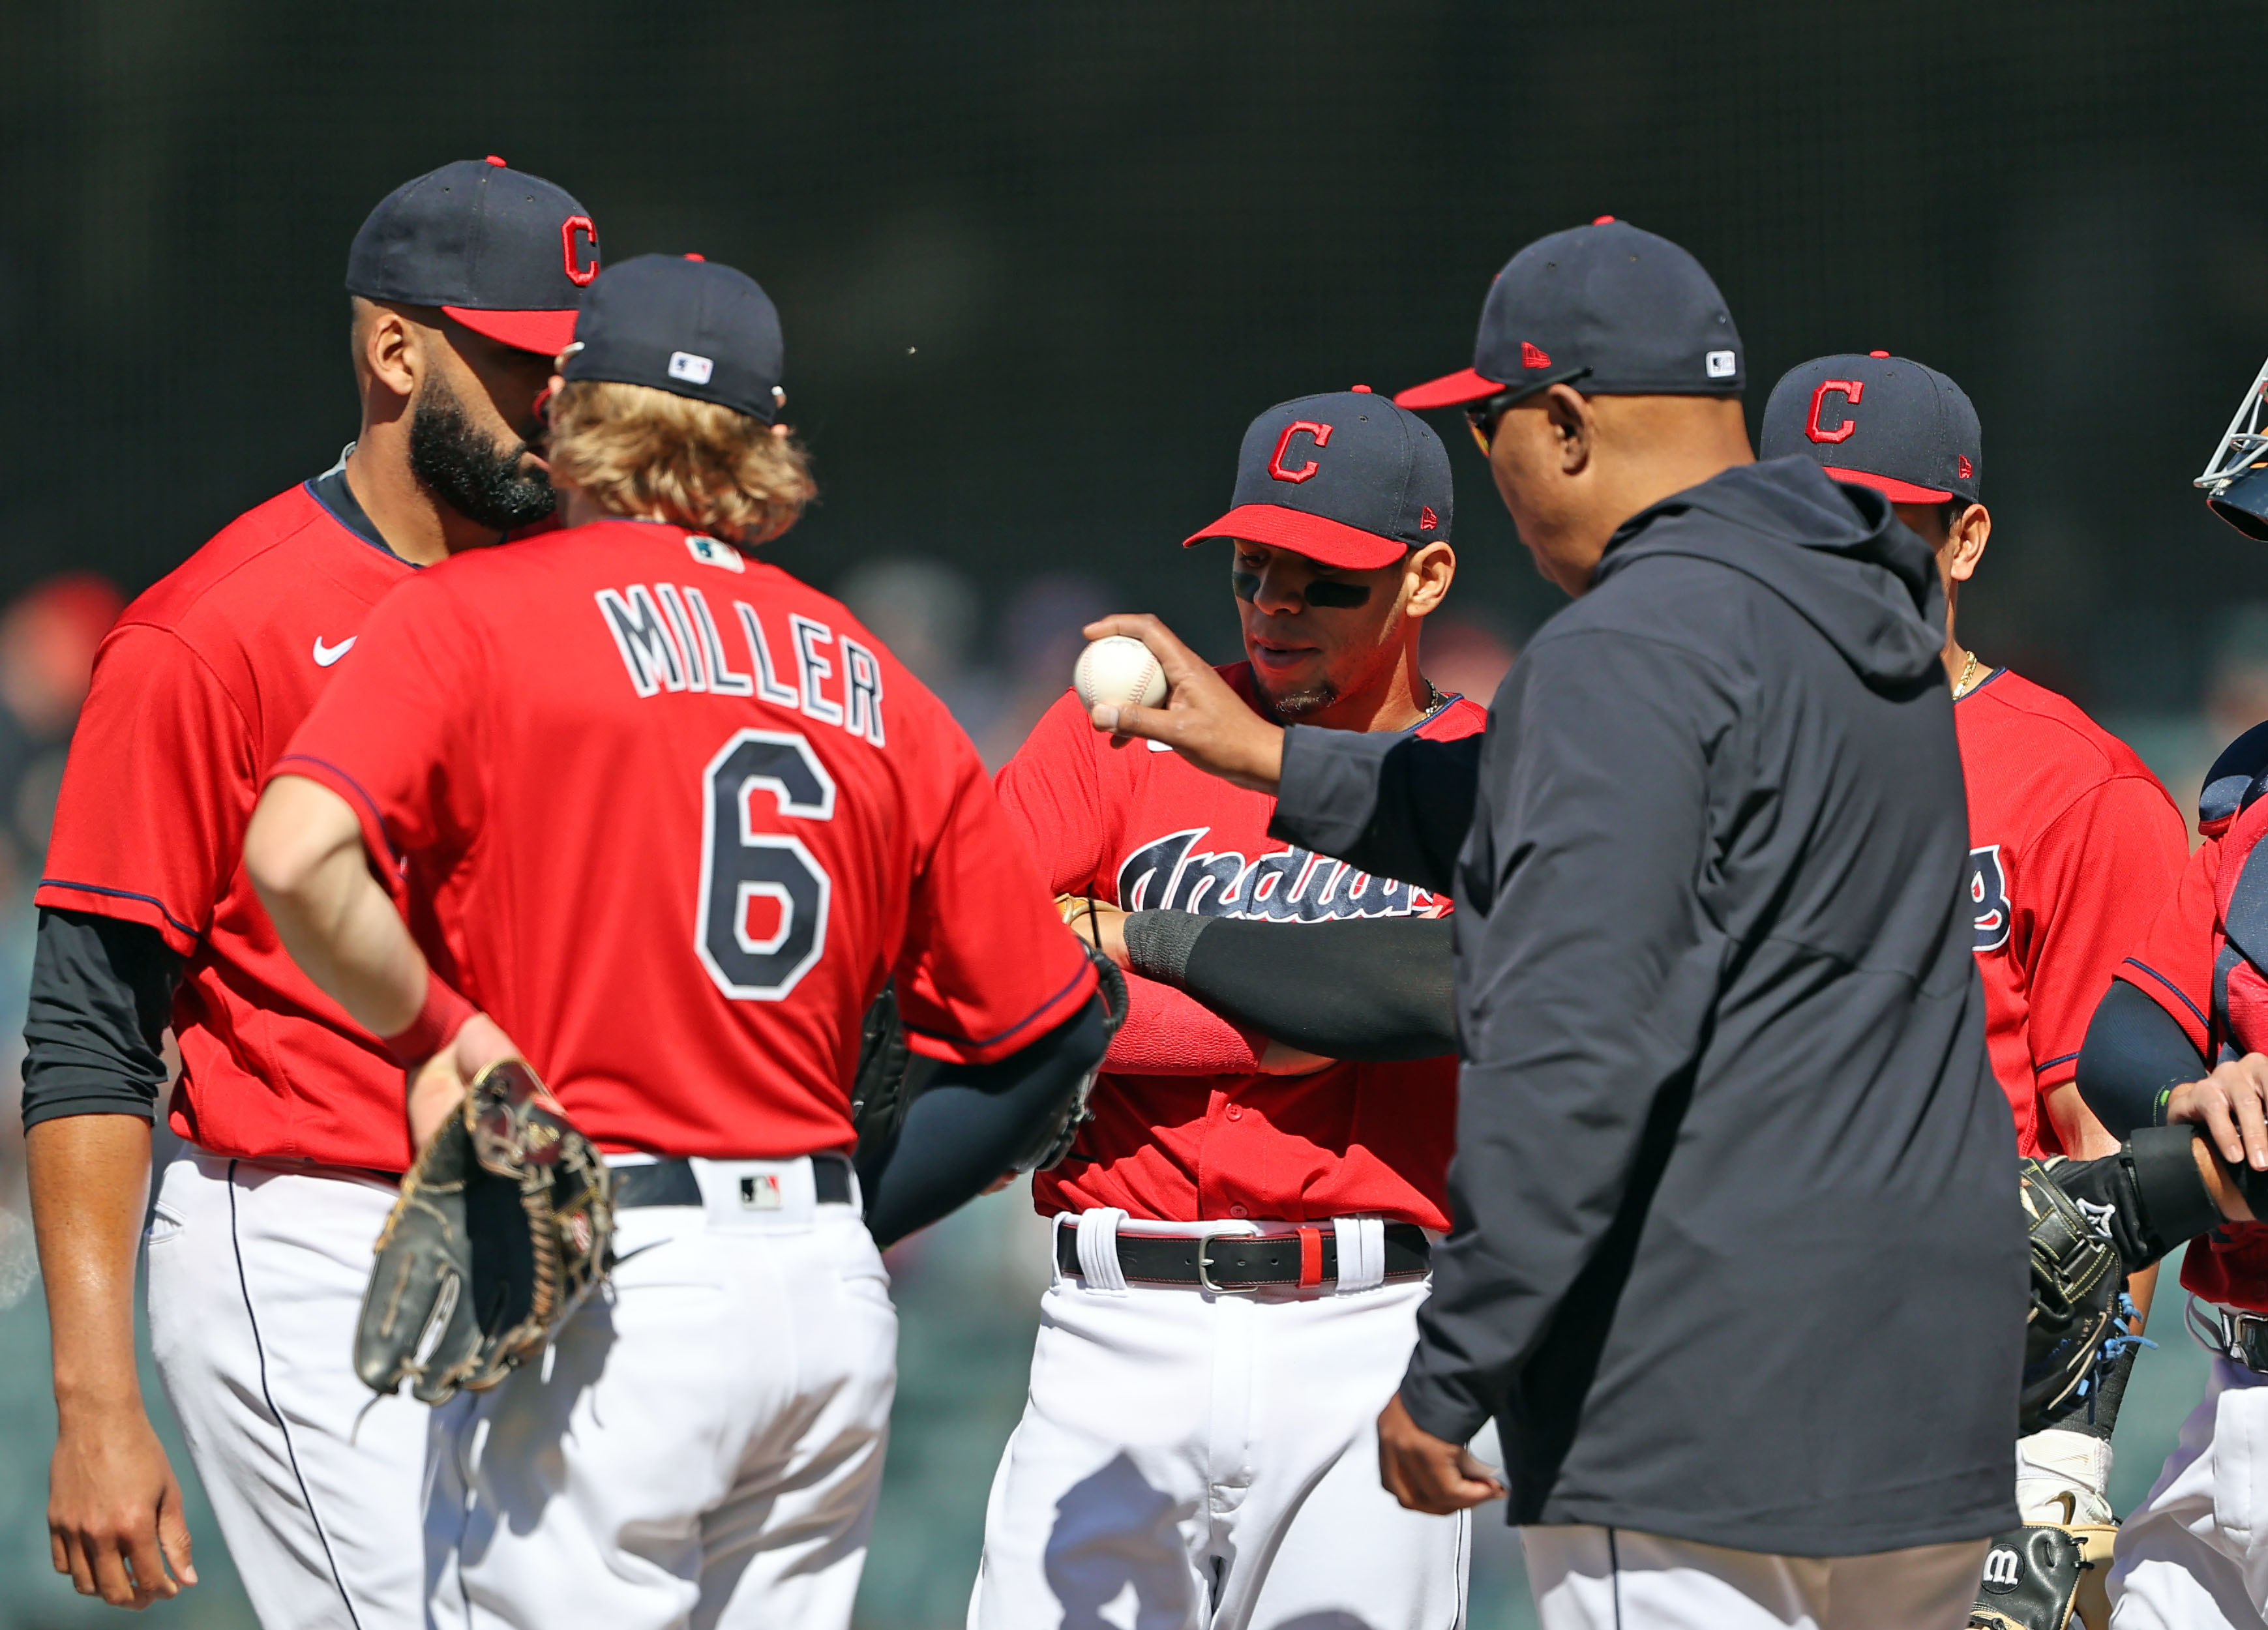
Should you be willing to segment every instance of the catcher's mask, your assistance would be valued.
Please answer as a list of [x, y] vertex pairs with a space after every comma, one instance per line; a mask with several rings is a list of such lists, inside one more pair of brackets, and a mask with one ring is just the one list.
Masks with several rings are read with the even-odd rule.
[[2207, 491], [2208, 508], [2246, 536], [2268, 542], [2268, 364], [2264, 364], [2241, 402], [2213, 458], [2193, 484]]

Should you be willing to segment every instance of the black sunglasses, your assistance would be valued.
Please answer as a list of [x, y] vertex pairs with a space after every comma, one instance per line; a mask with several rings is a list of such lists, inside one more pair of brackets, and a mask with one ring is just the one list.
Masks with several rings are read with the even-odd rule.
[[1485, 458], [1490, 455], [1493, 429], [1503, 414], [1517, 404], [1551, 385], [1560, 383], [1572, 384], [1588, 376], [1592, 369], [1584, 366], [1543, 380], [1524, 383], [1482, 401], [1466, 404], [1464, 412], [1476, 443]]

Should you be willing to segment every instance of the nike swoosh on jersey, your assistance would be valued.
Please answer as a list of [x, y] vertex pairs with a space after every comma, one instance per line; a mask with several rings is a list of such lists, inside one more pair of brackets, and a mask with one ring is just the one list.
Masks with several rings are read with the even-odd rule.
[[320, 637], [317, 636], [314, 642], [313, 652], [313, 660], [320, 666], [328, 667], [335, 664], [347, 653], [356, 642], [357, 636], [352, 636], [335, 646], [327, 646]]

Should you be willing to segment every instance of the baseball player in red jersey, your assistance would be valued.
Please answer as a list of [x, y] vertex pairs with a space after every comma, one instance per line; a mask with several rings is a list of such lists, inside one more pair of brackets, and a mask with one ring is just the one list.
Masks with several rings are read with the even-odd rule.
[[348, 268], [362, 429], [341, 464], [243, 515], [129, 608], [102, 647], [62, 789], [40, 907], [23, 1097], [34, 1215], [51, 1318], [60, 1427], [48, 1505], [55, 1560], [82, 1592], [137, 1606], [194, 1581], [173, 1475], [148, 1423], [135, 1380], [131, 1302], [164, 1028], [173, 1026], [183, 1061], [170, 1122], [191, 1145], [164, 1172], [149, 1234], [149, 1316], [158, 1369], [255, 1610], [269, 1626], [409, 1626], [424, 1622], [417, 1507], [427, 1422], [409, 1403], [371, 1403], [344, 1368], [372, 1246], [407, 1158], [399, 1064], [290, 963], [241, 867], [240, 841], [260, 782], [381, 598], [417, 569], [543, 518], [551, 509], [534, 404], [599, 257], [590, 216], [559, 187], [490, 160], [454, 163], [404, 185], [379, 205], [355, 238]]
[[[1405, 1512], [1381, 1490], [1370, 1421], [1406, 1362], [1433, 1232], [1447, 1227], [1443, 1193], [1454, 1120], [1454, 1059], [1364, 1065], [1310, 1058], [1226, 1022], [1168, 985], [1130, 976], [1130, 1003], [1071, 1156], [1034, 1182], [1036, 1207], [1057, 1222], [1027, 1406], [995, 1475], [971, 1630], [1124, 1621], [1226, 1630], [1336, 1618], [1381, 1626], [1449, 1625], [1462, 1619], [1467, 1524]], [[1259, 415], [1244, 437], [1233, 510], [1189, 542], [1226, 538], [1248, 661], [1220, 671], [1248, 702], [1284, 720], [1445, 738], [1478, 732], [1483, 709], [1435, 692], [1418, 670], [1418, 632], [1452, 580], [1450, 471], [1437, 437], [1415, 416], [1362, 389], [1287, 401]], [[1272, 798], [1233, 788], [1144, 743], [1109, 746], [1066, 694], [998, 775], [999, 795], [1052, 889], [1139, 910], [1311, 924], [1439, 913], [1447, 900], [1270, 838]]]
[[[2009, 1100], [2021, 1156], [2092, 1157], [2115, 1153], [2118, 1144], [2082, 1100], [2075, 1076], [2088, 1024], [2115, 970], [2176, 882], [2186, 855], [2186, 829], [2169, 794], [2137, 755], [2067, 700], [2006, 668], [1988, 666], [1960, 643], [1955, 628], [1959, 587], [1975, 573], [1989, 539], [1992, 519], [1981, 499], [1981, 424], [1970, 399], [1950, 378], [1910, 359], [1878, 353], [1819, 357], [1791, 370], [1776, 385], [1765, 408], [1759, 456], [1809, 458], [1838, 481], [1877, 488], [1935, 553], [1947, 596], [1945, 669], [1952, 686], [1970, 829], [1969, 888], [1992, 1070]], [[2137, 1345], [2121, 1342], [2059, 1421], [2018, 1443], [2018, 1503], [2027, 1523], [2105, 1526], [2116, 1521], [2108, 1498], [2113, 1429]], [[2135, 1276], [2132, 1294], [2146, 1313], [2155, 1268]]]
[[[2268, 924], [2262, 914], [2260, 835], [2268, 826], [2268, 723], [2232, 742], [2207, 773], [2198, 814], [2204, 843], [2191, 855], [2176, 888], [2119, 966], [2088, 1032], [2078, 1077], [2088, 1101], [2114, 1134], [2156, 1124], [2202, 1123], [2224, 1158], [2268, 1171]], [[2117, 1630], [2164, 1626], [2268, 1626], [2268, 1494], [2257, 1475], [2256, 1446], [2268, 1438], [2268, 1223], [2229, 1223], [2191, 1243], [2181, 1269], [2191, 1333], [2216, 1355], [2204, 1399], [2188, 1420], [2154, 1487], [2123, 1525], [2109, 1586]], [[2251, 537], [2268, 535], [2258, 472], [2260, 385], [2256, 380], [2199, 485], [2209, 488], [2213, 510]]]
[[[882, 1264], [861, 1217], [848, 1097], [865, 1010], [889, 977], [911, 1046], [941, 1063], [929, 1088], [1012, 1096], [1034, 1079], [1058, 1110], [1103, 1051], [1094, 970], [1049, 908], [967, 739], [945, 710], [839, 604], [743, 554], [790, 525], [811, 491], [799, 452], [777, 423], [783, 344], [772, 304], [749, 278], [714, 263], [651, 255], [611, 268], [590, 290], [552, 407], [551, 454], [571, 529], [425, 573], [387, 600], [279, 760], [247, 839], [247, 861], [288, 946], [347, 1010], [407, 1055], [442, 1048], [467, 1073], [497, 1056], [524, 1055], [618, 1168], [611, 1287], [572, 1316], [542, 1360], [440, 1417], [426, 1530], [436, 1624], [839, 1627], [848, 1623], [882, 1465], [896, 1328]], [[456, 1093], [437, 1068], [412, 1095], [420, 1142]], [[974, 1150], [957, 1201], [978, 1192], [1014, 1151]]]

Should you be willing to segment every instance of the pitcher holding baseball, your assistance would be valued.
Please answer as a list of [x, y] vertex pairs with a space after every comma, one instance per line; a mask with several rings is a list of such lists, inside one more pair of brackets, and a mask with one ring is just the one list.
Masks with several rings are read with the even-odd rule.
[[[1037, 1208], [1057, 1222], [1027, 1406], [995, 1478], [970, 1624], [980, 1630], [1099, 1622], [1107, 1605], [1150, 1624], [1228, 1629], [1351, 1617], [1381, 1630], [1460, 1620], [1468, 1518], [1405, 1511], [1381, 1488], [1373, 1420], [1407, 1362], [1433, 1236], [1446, 1227], [1446, 1170], [1454, 1134], [1455, 1059], [1344, 1063], [1301, 1053], [1217, 1017], [1171, 986], [1129, 974], [1130, 1004], [1091, 1099], [1094, 1114], [1064, 1164], [1035, 1178]], [[1483, 709], [1435, 690], [1418, 670], [1419, 630], [1452, 582], [1450, 470], [1438, 438], [1417, 416], [1359, 387], [1273, 407], [1247, 431], [1232, 510], [1187, 542], [1226, 540], [1248, 660], [1220, 671], [1252, 707], [1283, 723], [1451, 738], [1482, 730]], [[1120, 904], [1168, 935], [1226, 915], [1304, 923], [1442, 912], [1445, 899], [1269, 839], [1273, 798], [1229, 786], [1146, 742], [1111, 744], [1087, 722], [1093, 704], [1164, 700], [1155, 660], [1138, 641], [1106, 638], [1081, 657], [1076, 681], [998, 778], [1001, 801], [1057, 893]]]

